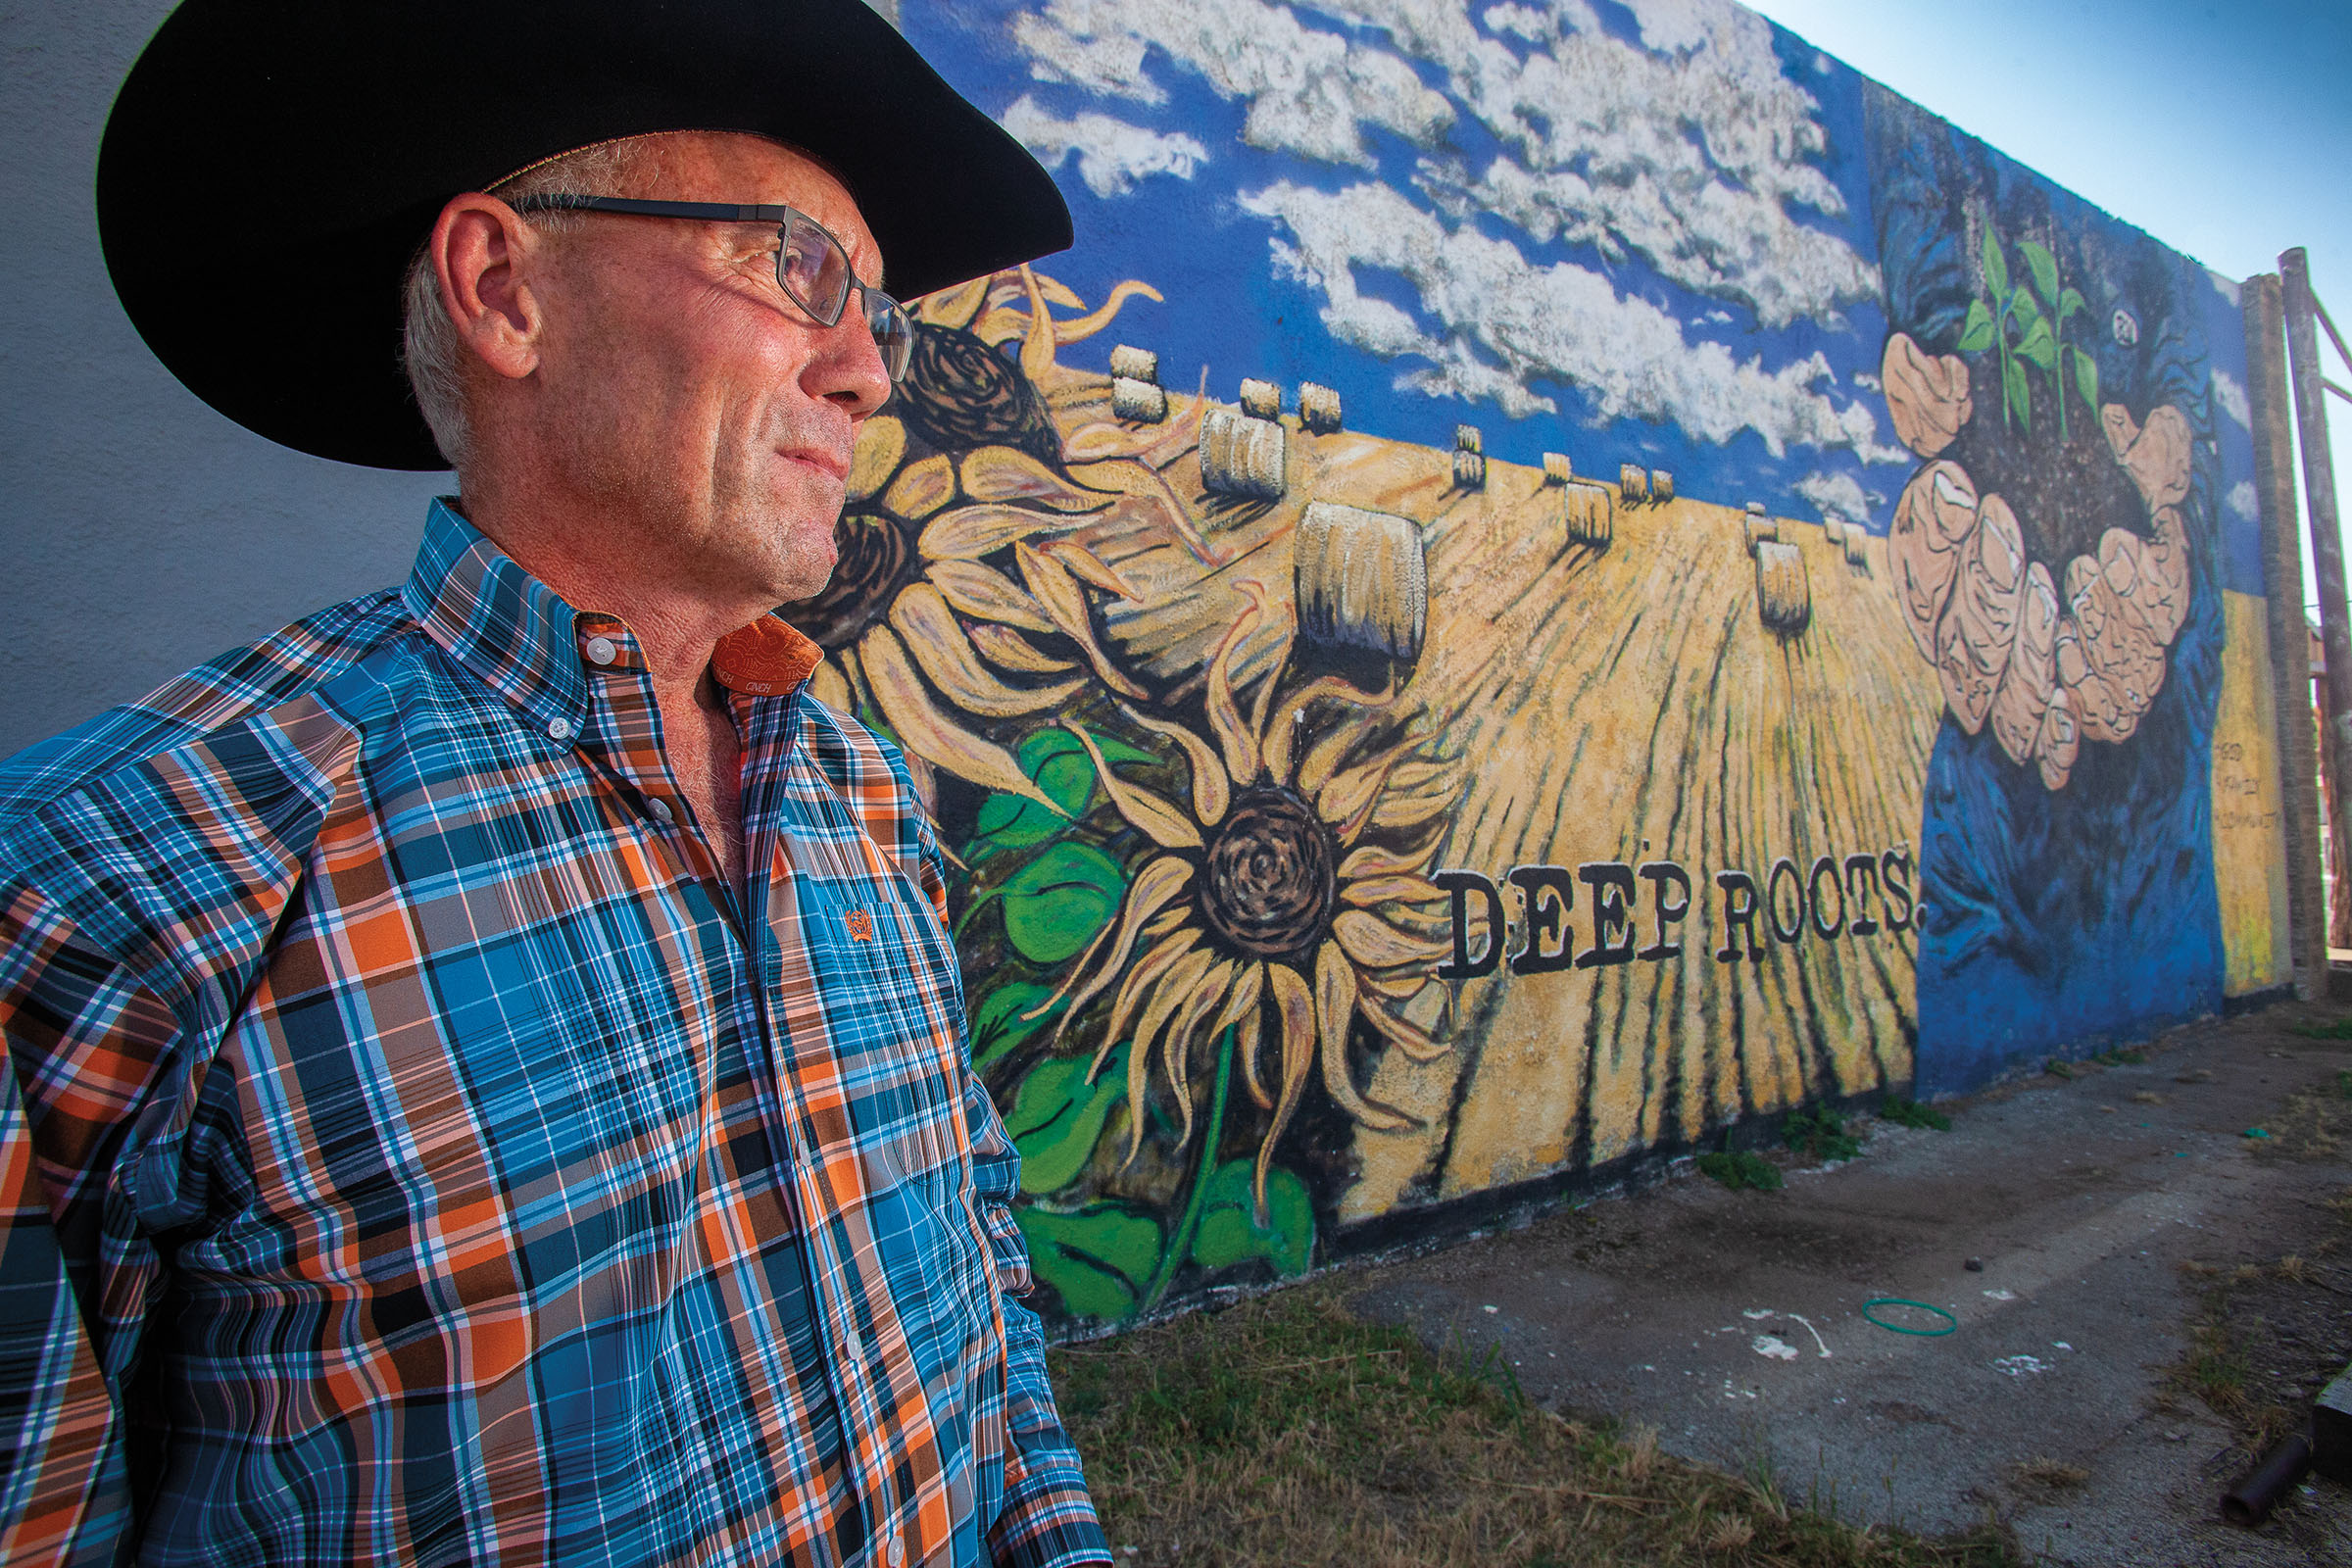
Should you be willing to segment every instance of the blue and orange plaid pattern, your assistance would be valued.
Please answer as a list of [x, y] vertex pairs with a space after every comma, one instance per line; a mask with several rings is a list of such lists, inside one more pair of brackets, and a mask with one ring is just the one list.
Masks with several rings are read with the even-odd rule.
[[0, 1561], [196, 1563], [1060, 1564], [1108, 1560], [1074, 1451], [1054, 1408], [1012, 1200], [1018, 1159], [966, 1056], [964, 1009], [934, 844], [897, 754], [805, 693], [817, 650], [773, 618], [729, 637], [713, 661], [744, 744], [745, 884], [729, 888], [662, 761], [653, 689], [626, 626], [568, 607], [439, 504], [409, 585], [321, 612], [0, 767]]

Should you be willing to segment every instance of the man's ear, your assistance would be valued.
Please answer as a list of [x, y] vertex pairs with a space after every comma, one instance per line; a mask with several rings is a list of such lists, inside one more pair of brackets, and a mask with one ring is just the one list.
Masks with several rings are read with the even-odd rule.
[[466, 193], [451, 199], [441, 211], [428, 241], [441, 303], [455, 323], [459, 335], [489, 369], [512, 380], [526, 377], [537, 368], [542, 310], [532, 265], [546, 256], [538, 235], [505, 203], [482, 193]]

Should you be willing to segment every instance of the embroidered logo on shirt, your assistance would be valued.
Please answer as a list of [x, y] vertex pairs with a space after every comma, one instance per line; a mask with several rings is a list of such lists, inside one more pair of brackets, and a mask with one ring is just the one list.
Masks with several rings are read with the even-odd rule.
[[845, 920], [851, 938], [856, 941], [872, 942], [876, 939], [871, 913], [864, 909], [855, 909], [848, 912]]

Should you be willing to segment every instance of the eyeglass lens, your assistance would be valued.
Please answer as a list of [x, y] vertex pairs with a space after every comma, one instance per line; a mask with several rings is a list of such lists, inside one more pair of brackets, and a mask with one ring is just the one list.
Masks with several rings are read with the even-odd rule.
[[868, 325], [892, 381], [897, 382], [905, 371], [911, 351], [912, 326], [902, 307], [887, 295], [857, 282], [845, 252], [830, 234], [812, 220], [796, 214], [785, 224], [779, 238], [776, 275], [785, 292], [826, 326], [838, 322], [853, 285], [859, 289]]

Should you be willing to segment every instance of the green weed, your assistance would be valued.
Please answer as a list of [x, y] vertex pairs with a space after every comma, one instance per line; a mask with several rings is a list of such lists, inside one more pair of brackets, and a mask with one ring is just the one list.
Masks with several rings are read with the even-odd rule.
[[1847, 1131], [1842, 1118], [1824, 1105], [1794, 1111], [1785, 1122], [1783, 1132], [1787, 1147], [1817, 1160], [1828, 1162], [1855, 1158], [1861, 1151], [1861, 1140]]
[[1889, 1096], [1881, 1105], [1880, 1114], [1882, 1118], [1906, 1127], [1949, 1131], [1952, 1125], [1949, 1117], [1930, 1107], [1912, 1100]]
[[1716, 1152], [1698, 1156], [1696, 1163], [1700, 1172], [1733, 1190], [1776, 1191], [1786, 1185], [1782, 1171], [1770, 1161], [1750, 1152]]

